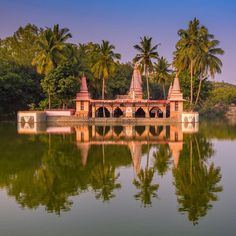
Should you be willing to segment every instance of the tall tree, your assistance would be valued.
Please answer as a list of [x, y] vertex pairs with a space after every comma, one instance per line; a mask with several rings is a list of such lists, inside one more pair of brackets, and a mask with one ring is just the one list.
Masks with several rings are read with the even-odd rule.
[[[52, 28], [54, 29], [48, 28], [42, 33], [42, 35], [38, 41], [38, 45], [39, 49], [37, 53], [35, 58], [33, 59], [32, 64], [35, 65], [38, 73], [46, 75], [59, 64], [60, 61], [64, 59], [65, 51], [67, 45], [66, 42], [68, 39], [72, 37], [73, 36], [69, 33], [69, 29], [65, 28], [60, 29], [58, 24], [57, 24]], [[48, 89], [49, 109], [51, 108], [51, 95], [50, 86]]]
[[[102, 100], [104, 100], [105, 88], [105, 80], [107, 80], [115, 71], [115, 67], [116, 63], [115, 60], [119, 60], [122, 56], [119, 54], [114, 52], [115, 46], [106, 41], [103, 40], [100, 46], [98, 43], [94, 53], [94, 61], [91, 69], [94, 74], [95, 78], [102, 79]], [[103, 115], [105, 118], [105, 112], [103, 107]]]
[[30, 66], [32, 61], [35, 56], [37, 48], [37, 43], [36, 43], [42, 30], [43, 29], [39, 29], [37, 26], [30, 24], [25, 25], [27, 26], [22, 27], [22, 26], [17, 29], [17, 30], [13, 35], [6, 38], [2, 40], [0, 40], [0, 57], [6, 60], [13, 61], [17, 64], [19, 65]]
[[133, 61], [136, 63], [137, 62], [140, 64], [141, 68], [141, 72], [144, 73], [146, 79], [147, 89], [147, 98], [150, 99], [149, 82], [149, 76], [153, 71], [153, 66], [152, 59], [157, 59], [159, 56], [157, 50], [157, 46], [158, 48], [159, 44], [153, 46], [152, 43], [152, 37], [150, 37], [144, 36], [141, 40], [139, 45], [134, 45], [134, 48], [139, 52], [135, 57]]
[[207, 31], [206, 27], [204, 26], [200, 26], [200, 23], [198, 19], [194, 18], [194, 19], [190, 21], [187, 29], [181, 29], [177, 32], [180, 37], [179, 41], [176, 44], [176, 50], [174, 53], [174, 65], [175, 67], [179, 72], [184, 70], [188, 70], [190, 73], [190, 108], [192, 111], [193, 107], [193, 78], [197, 69], [198, 68], [195, 68], [197, 57], [201, 51], [200, 46], [201, 48], [201, 42]]
[[158, 59], [157, 63], [154, 63], [154, 77], [157, 81], [159, 83], [162, 85], [163, 93], [163, 98], [166, 99], [165, 85], [166, 83], [171, 77], [172, 70], [168, 67], [170, 67], [170, 65], [166, 59], [162, 57]]
[[196, 62], [198, 66], [199, 72], [199, 83], [197, 95], [194, 106], [196, 106], [198, 102], [200, 93], [201, 91], [202, 82], [203, 80], [208, 78], [208, 76], [214, 78], [216, 73], [220, 74], [221, 73], [221, 69], [223, 64], [219, 57], [216, 56], [220, 55], [224, 55], [224, 50], [218, 47], [220, 42], [218, 40], [212, 39], [212, 40], [210, 39], [215, 37], [212, 35], [210, 35], [210, 38], [208, 33], [207, 32], [201, 46], [201, 51], [198, 56]]

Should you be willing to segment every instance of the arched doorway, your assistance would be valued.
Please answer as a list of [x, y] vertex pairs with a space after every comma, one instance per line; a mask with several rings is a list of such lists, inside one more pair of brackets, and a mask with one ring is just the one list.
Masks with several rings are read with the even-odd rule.
[[[103, 117], [103, 107], [101, 107], [97, 109], [96, 112], [96, 117]], [[110, 113], [108, 109], [105, 107], [104, 106], [105, 116], [106, 117], [110, 117]]]
[[159, 107], [154, 107], [150, 110], [149, 114], [150, 112], [150, 117], [153, 118], [163, 118], [163, 113]]
[[140, 109], [139, 107], [135, 113], [135, 117], [138, 118], [142, 118], [146, 116], [145, 112], [140, 106]]
[[118, 106], [114, 111], [114, 117], [118, 117], [123, 116], [123, 112]]

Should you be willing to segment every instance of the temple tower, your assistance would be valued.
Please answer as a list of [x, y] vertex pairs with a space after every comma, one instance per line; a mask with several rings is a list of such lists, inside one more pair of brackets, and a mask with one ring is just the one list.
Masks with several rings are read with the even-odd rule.
[[89, 117], [90, 105], [90, 95], [88, 91], [86, 79], [87, 78], [83, 75], [83, 76], [81, 80], [81, 84], [80, 91], [76, 96], [76, 115], [80, 117], [88, 118]]
[[180, 87], [179, 80], [177, 76], [176, 77], [174, 80], [173, 85], [171, 85], [168, 94], [168, 99], [170, 102], [170, 118], [174, 118], [180, 121], [181, 119], [181, 115], [183, 111], [183, 100], [184, 102], [182, 91], [181, 93]]
[[141, 74], [138, 68], [138, 66], [139, 65], [135, 64], [133, 73], [130, 87], [129, 94], [131, 98], [131, 99], [135, 100], [133, 99], [142, 99], [142, 81]]

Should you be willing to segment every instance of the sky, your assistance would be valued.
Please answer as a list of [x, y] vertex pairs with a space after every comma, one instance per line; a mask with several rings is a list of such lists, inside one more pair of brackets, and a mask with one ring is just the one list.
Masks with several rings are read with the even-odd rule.
[[236, 0], [0, 0], [0, 38], [4, 38], [13, 34], [19, 26], [23, 26], [30, 22], [40, 27], [50, 27], [58, 23], [61, 27], [65, 27], [69, 28], [73, 36], [72, 43], [78, 43], [95, 42], [99, 43], [103, 40], [108, 40], [116, 46], [116, 52], [121, 53], [123, 62], [131, 61], [134, 57], [136, 53], [133, 45], [138, 44], [141, 36], [149, 36], [153, 38], [153, 44], [160, 44], [158, 51], [160, 55], [166, 57], [171, 63], [173, 53], [178, 37], [177, 33], [180, 28], [186, 29], [189, 21], [196, 17], [201, 21], [199, 22], [208, 28], [210, 33], [214, 34], [216, 39], [221, 41], [220, 47], [225, 50], [225, 54], [222, 58], [223, 66], [222, 74], [215, 77], [216, 81], [224, 81], [236, 84], [235, 72], [236, 66]]

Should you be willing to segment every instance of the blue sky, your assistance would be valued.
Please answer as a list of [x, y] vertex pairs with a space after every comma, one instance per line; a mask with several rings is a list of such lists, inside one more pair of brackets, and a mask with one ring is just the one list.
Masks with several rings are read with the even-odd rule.
[[200, 22], [208, 28], [210, 32], [214, 34], [216, 38], [221, 41], [221, 47], [225, 50], [225, 54], [222, 58], [224, 65], [222, 74], [215, 78], [220, 81], [230, 82], [236, 84], [235, 72], [236, 64], [235, 56], [236, 52], [236, 1], [230, 0], [115, 0], [46, 0], [0, 0], [0, 39], [12, 34], [18, 27], [29, 23], [33, 23], [41, 27], [49, 26], [50, 27], [54, 24], [59, 23], [61, 27], [68, 27], [71, 31], [74, 43], [82, 43], [90, 41], [99, 42], [103, 39], [108, 40], [116, 46], [117, 52], [121, 53], [123, 62], [131, 60], [135, 55], [135, 51], [132, 46], [138, 43], [142, 35], [152, 36], [154, 43], [161, 43], [159, 50], [159, 54], [171, 61], [173, 52], [175, 48], [175, 44], [178, 39], [177, 32], [179, 28], [186, 28], [189, 21], [195, 17], [199, 18]]

